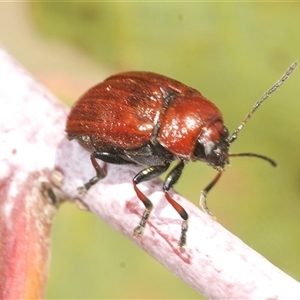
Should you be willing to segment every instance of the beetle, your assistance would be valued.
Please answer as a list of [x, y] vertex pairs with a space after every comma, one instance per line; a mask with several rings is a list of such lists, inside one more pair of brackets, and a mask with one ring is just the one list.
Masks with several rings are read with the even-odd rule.
[[75, 139], [87, 150], [91, 153], [90, 159], [96, 172], [95, 176], [78, 190], [84, 192], [106, 175], [105, 171], [101, 168], [96, 159], [99, 159], [107, 163], [140, 165], [144, 168], [133, 177], [133, 186], [138, 198], [144, 203], [145, 209], [138, 225], [134, 230], [134, 235], [138, 236], [142, 234], [153, 207], [152, 202], [140, 190], [137, 185], [142, 182], [155, 178], [167, 171], [172, 161], [177, 161], [175, 167], [171, 170], [163, 184], [163, 189], [165, 197], [178, 213], [182, 219], [181, 234], [178, 245], [182, 248], [186, 243], [186, 233], [188, 229], [188, 212], [169, 195], [169, 191], [181, 176], [185, 164], [189, 161], [202, 161], [218, 171], [217, 175], [211, 183], [201, 192], [200, 205], [205, 212], [212, 215], [206, 204], [206, 198], [207, 194], [220, 178], [225, 166], [229, 164], [229, 157], [238, 156], [254, 156], [268, 161], [275, 167], [275, 162], [266, 156], [250, 153], [229, 154], [230, 145], [258, 107], [267, 98], [286, 80], [296, 67], [298, 63], [294, 63], [279, 81], [274, 84], [255, 104], [243, 121], [230, 137], [228, 129], [224, 126], [222, 114], [218, 108], [198, 91], [175, 80], [159, 74], [148, 72], [125, 72], [110, 77], [87, 91], [73, 106], [68, 117], [66, 125], [67, 136], [69, 140]]

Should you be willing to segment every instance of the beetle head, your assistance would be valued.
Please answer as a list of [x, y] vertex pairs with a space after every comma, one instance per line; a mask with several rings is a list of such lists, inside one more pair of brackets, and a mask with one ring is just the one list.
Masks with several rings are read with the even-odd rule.
[[196, 146], [194, 151], [194, 155], [195, 159], [204, 162], [218, 170], [223, 171], [225, 165], [229, 163], [228, 155], [229, 149], [229, 143], [228, 141], [229, 133], [227, 129], [220, 120], [212, 123], [209, 127], [205, 127], [204, 129], [198, 138]]

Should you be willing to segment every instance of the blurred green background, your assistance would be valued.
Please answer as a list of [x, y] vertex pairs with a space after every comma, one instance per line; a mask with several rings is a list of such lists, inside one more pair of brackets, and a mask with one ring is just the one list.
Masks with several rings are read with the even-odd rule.
[[[70, 105], [89, 87], [116, 72], [128, 70], [147, 70], [167, 75], [196, 88], [223, 111], [226, 126], [232, 132], [255, 102], [286, 70], [291, 63], [300, 58], [300, 3], [253, 3], [123, 2], [58, 2], [6, 3], [0, 2], [0, 43], [57, 96]], [[296, 279], [300, 281], [300, 266], [299, 262], [300, 244], [299, 230], [300, 226], [300, 120], [300, 68], [288, 82], [268, 100], [252, 119], [231, 148], [231, 153], [246, 152], [262, 153], [278, 161], [279, 167], [275, 169], [262, 160], [248, 158], [233, 158], [222, 179], [209, 195], [209, 206], [221, 224], [281, 269]], [[53, 230], [52, 258], [46, 298], [67, 298], [170, 299], [191, 299], [200, 297], [198, 293], [175, 277], [133, 244], [93, 215], [79, 210], [74, 205], [67, 203], [62, 205], [57, 215]], [[197, 204], [201, 190], [215, 176], [215, 171], [202, 163], [190, 163], [176, 187], [177, 191]]]

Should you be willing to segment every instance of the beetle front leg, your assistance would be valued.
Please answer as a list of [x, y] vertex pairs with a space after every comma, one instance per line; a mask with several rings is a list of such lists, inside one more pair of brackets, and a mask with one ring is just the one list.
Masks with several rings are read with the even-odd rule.
[[138, 197], [143, 203], [145, 207], [143, 214], [138, 226], [134, 229], [134, 231], [133, 235], [135, 236], [139, 236], [142, 234], [145, 227], [148, 219], [150, 215], [153, 205], [149, 198], [144, 195], [137, 186], [140, 182], [147, 181], [156, 178], [167, 170], [170, 164], [169, 162], [165, 162], [165, 164], [163, 165], [152, 166], [145, 169], [139, 172], [133, 179], [133, 185], [136, 193]]
[[186, 235], [188, 228], [188, 215], [184, 208], [179, 204], [170, 196], [168, 192], [173, 185], [177, 182], [181, 175], [182, 171], [184, 167], [184, 161], [180, 161], [171, 172], [170, 172], [165, 181], [163, 187], [167, 201], [169, 202], [178, 213], [181, 217], [183, 219], [181, 229], [181, 233], [178, 245], [181, 247], [185, 246], [186, 242]]
[[215, 178], [212, 181], [204, 190], [202, 190], [199, 203], [200, 206], [203, 211], [212, 217], [215, 218], [214, 216], [208, 208], [206, 202], [206, 198], [208, 193], [218, 181], [220, 178], [223, 172], [221, 171], [219, 171]]

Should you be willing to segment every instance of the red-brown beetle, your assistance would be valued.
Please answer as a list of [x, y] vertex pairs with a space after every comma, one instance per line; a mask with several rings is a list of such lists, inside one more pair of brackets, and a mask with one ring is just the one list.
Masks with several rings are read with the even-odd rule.
[[137, 184], [157, 177], [167, 170], [173, 160], [179, 161], [167, 177], [163, 185], [163, 190], [168, 201], [180, 215], [183, 220], [179, 245], [184, 246], [186, 242], [186, 234], [188, 227], [188, 215], [184, 208], [171, 198], [168, 192], [180, 177], [185, 164], [189, 161], [201, 160], [219, 171], [217, 176], [201, 193], [200, 204], [205, 213], [211, 214], [206, 205], [206, 195], [219, 179], [230, 156], [255, 156], [269, 161], [273, 166], [277, 165], [274, 161], [264, 156], [251, 153], [229, 154], [230, 143], [234, 141], [240, 131], [260, 104], [286, 80], [296, 67], [298, 63], [294, 63], [279, 81], [266, 92], [231, 136], [223, 123], [223, 117], [218, 108], [204, 97], [196, 90], [168, 77], [148, 72], [130, 72], [118, 74], [109, 78], [87, 91], [74, 105], [67, 120], [66, 131], [70, 140], [77, 139], [81, 145], [91, 153], [91, 160], [97, 175], [84, 185], [81, 191], [85, 191], [106, 175], [95, 159], [99, 159], [107, 163], [122, 164], [137, 164], [145, 167], [133, 179], [133, 185], [139, 199], [143, 202], [145, 209], [139, 224], [134, 230], [134, 235], [141, 235], [152, 210], [152, 202], [138, 189]]

